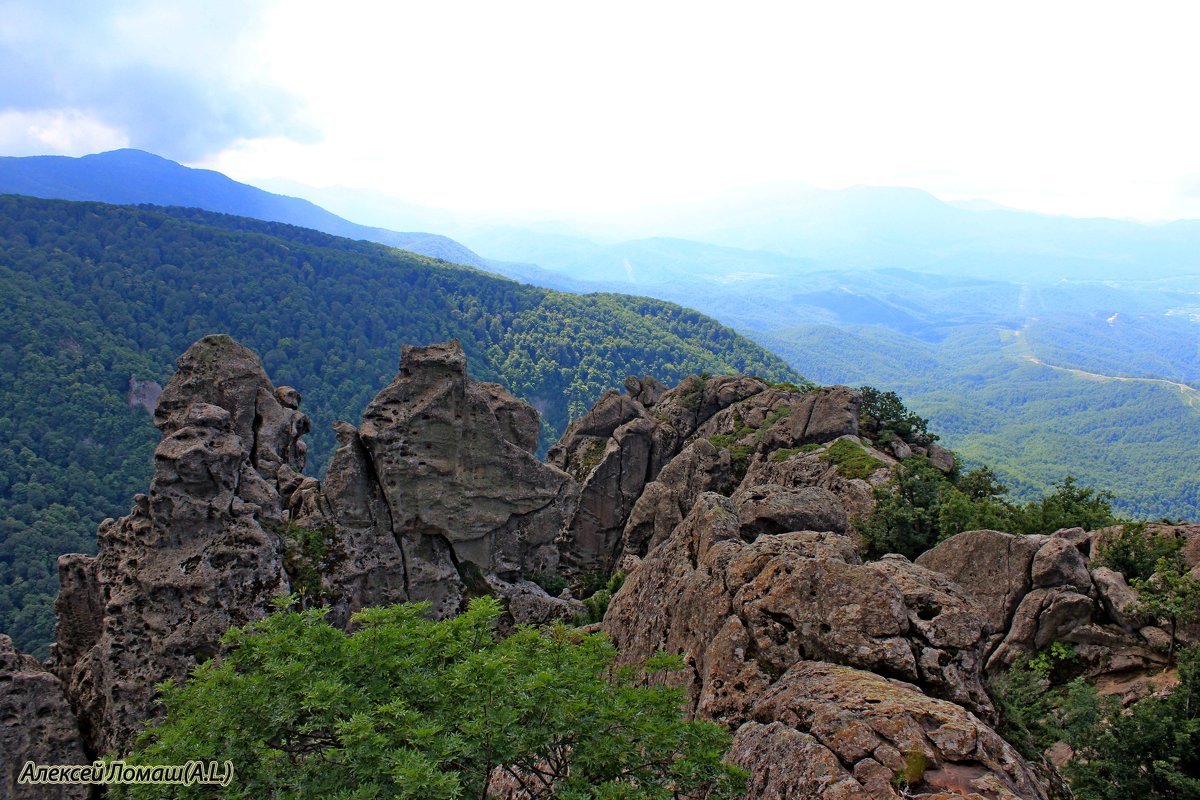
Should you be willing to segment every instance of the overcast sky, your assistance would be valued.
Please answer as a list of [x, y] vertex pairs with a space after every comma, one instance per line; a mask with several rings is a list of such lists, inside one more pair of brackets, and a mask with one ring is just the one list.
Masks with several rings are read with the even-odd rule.
[[1199, 3], [1013, 2], [657, 2], [296, 2], [0, 2], [0, 155], [81, 154], [130, 145], [252, 182], [282, 178], [318, 186], [344, 185], [382, 190], [422, 204], [462, 209], [601, 211], [705, 197], [739, 186], [794, 180], [831, 188], [860, 184], [916, 186], [947, 199], [980, 198], [1045, 212], [1154, 219], [1200, 216]]

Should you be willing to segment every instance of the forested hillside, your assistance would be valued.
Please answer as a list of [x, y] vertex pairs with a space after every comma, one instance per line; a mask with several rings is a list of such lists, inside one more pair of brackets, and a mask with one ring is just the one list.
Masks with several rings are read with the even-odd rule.
[[486, 261], [454, 240], [426, 232], [401, 232], [355, 224], [303, 199], [275, 194], [234, 180], [216, 171], [190, 168], [154, 154], [134, 149], [122, 149], [75, 158], [60, 156], [0, 157], [0, 193], [45, 198], [127, 204], [151, 203], [156, 205], [187, 207], [301, 226], [339, 236], [372, 241], [461, 264], [483, 267]]
[[294, 385], [304, 396], [303, 410], [313, 418], [309, 470], [323, 469], [335, 441], [329, 425], [338, 418], [356, 421], [369, 399], [395, 375], [401, 344], [460, 339], [476, 379], [499, 382], [542, 411], [544, 445], [627, 374], [649, 374], [672, 382], [699, 371], [756, 373], [776, 381], [799, 379], [781, 360], [700, 313], [655, 300], [617, 295], [573, 295], [542, 289], [370, 243], [350, 241], [296, 227], [192, 210], [120, 206], [4, 196], [0, 198], [0, 515], [0, 628], [30, 651], [51, 640], [55, 556], [66, 551], [92, 552], [97, 521], [127, 512], [132, 495], [147, 488], [156, 433], [146, 412], [127, 403], [130, 379], [166, 381], [176, 355], [201, 336], [224, 331], [257, 350], [276, 385]]
[[[1052, 368], [1050, 357], [1062, 357], [1062, 367], [1118, 367], [1115, 362], [1086, 361], [1076, 355], [1084, 350], [1050, 349], [1057, 337], [1054, 327], [1034, 327], [1022, 334], [990, 325], [962, 326], [941, 341], [924, 341], [878, 326], [804, 326], [759, 338], [818, 382], [872, 383], [897, 391], [915, 411], [931, 419], [931, 429], [971, 465], [989, 465], [1018, 498], [1029, 499], [1046, 491], [1069, 472], [1086, 484], [1114, 492], [1114, 507], [1132, 518], [1200, 520], [1200, 486], [1194, 464], [1200, 433], [1200, 411], [1192, 396], [1163, 381], [1109, 379]], [[1121, 369], [1106, 374], [1137, 373], [1129, 356]], [[1106, 343], [1097, 329], [1095, 353]]]

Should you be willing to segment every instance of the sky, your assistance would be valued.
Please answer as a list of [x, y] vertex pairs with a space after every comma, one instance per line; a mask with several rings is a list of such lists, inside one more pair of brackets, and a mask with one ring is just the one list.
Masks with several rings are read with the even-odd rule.
[[945, 199], [985, 198], [1003, 205], [1051, 213], [1156, 220], [1200, 216], [1200, 109], [1194, 84], [1200, 73], [1200, 4], [1189, 2], [845, 2], [522, 2], [196, 2], [0, 2], [0, 155], [81, 154], [131, 146], [252, 183], [287, 180], [318, 187], [344, 186], [376, 190], [420, 204], [460, 210], [536, 214], [613, 212], [711, 197], [739, 187], [792, 180], [830, 189], [862, 184], [918, 187]]

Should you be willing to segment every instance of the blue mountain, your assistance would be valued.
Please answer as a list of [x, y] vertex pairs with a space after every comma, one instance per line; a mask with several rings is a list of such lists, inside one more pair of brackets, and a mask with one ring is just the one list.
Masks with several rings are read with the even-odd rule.
[[17, 194], [49, 199], [96, 201], [118, 204], [147, 204], [189, 207], [309, 228], [343, 237], [371, 241], [459, 264], [486, 269], [485, 259], [448, 237], [422, 232], [401, 232], [355, 224], [303, 199], [275, 194], [234, 180], [216, 171], [190, 168], [148, 152], [132, 149], [123, 149], [76, 158], [61, 156], [0, 157], [0, 194]]

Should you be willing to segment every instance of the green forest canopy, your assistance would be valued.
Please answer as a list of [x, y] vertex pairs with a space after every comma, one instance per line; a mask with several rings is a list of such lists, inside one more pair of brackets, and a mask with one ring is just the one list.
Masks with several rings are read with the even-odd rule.
[[356, 423], [365, 405], [395, 375], [401, 345], [460, 340], [474, 379], [499, 382], [542, 412], [544, 447], [610, 387], [619, 386], [628, 374], [651, 374], [668, 383], [699, 371], [755, 373], [771, 380], [799, 380], [782, 360], [705, 316], [667, 302], [615, 294], [575, 295], [520, 284], [494, 275], [373, 244], [342, 239], [306, 229], [195, 210], [44, 200], [0, 195], [0, 486], [0, 625], [21, 647], [43, 655], [52, 635], [56, 556], [64, 552], [94, 552], [95, 527], [102, 518], [126, 513], [134, 493], [147, 489], [157, 435], [145, 412], [127, 407], [129, 376], [166, 382], [175, 358], [193, 341], [212, 332], [227, 333], [258, 352], [274, 384], [295, 386], [304, 396], [303, 410], [313, 418], [309, 471], [323, 469], [335, 443], [330, 424], [338, 418]]

